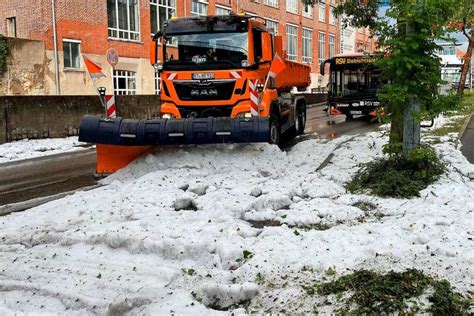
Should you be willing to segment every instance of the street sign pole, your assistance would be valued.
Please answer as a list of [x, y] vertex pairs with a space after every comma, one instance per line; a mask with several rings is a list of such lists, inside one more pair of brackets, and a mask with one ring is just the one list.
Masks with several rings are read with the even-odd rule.
[[115, 70], [115, 66], [118, 64], [119, 60], [119, 56], [115, 48], [109, 48], [106, 54], [107, 58], [107, 62], [108, 62], [112, 69], [112, 80], [113, 80], [112, 84], [112, 88], [115, 105], [116, 109], [118, 106], [118, 104], [116, 96], [115, 81], [114, 74]]
[[106, 119], [108, 117], [107, 112], [107, 103], [105, 99], [106, 92], [106, 88], [104, 87], [98, 87], [97, 90], [98, 91], [102, 106], [103, 106], [105, 111], [105, 115]]

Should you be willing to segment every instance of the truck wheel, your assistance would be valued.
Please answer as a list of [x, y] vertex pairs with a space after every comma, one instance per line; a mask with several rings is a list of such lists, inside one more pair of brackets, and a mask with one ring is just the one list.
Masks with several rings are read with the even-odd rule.
[[272, 114], [270, 118], [270, 143], [273, 144], [279, 145], [281, 136], [281, 128], [280, 124], [279, 119], [275, 114]]
[[300, 135], [304, 133], [306, 121], [306, 107], [303, 105], [302, 105], [298, 107], [297, 108], [296, 116], [295, 127], [297, 135]]

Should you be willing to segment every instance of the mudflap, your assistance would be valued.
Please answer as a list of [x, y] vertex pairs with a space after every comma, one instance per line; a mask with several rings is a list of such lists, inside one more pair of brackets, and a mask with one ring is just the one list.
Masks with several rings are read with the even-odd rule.
[[96, 144], [96, 156], [97, 160], [95, 178], [98, 179], [103, 178], [125, 167], [130, 163], [136, 159], [141, 156], [149, 153], [153, 150], [153, 146], [126, 146], [114, 145]]
[[95, 116], [85, 116], [81, 121], [79, 133], [79, 140], [83, 142], [98, 144], [126, 146], [146, 146], [192, 144], [239, 143], [249, 143], [268, 142], [270, 131], [269, 118], [256, 117], [250, 118], [230, 118], [226, 117], [206, 118], [171, 119], [139, 120], [116, 118], [103, 118]]

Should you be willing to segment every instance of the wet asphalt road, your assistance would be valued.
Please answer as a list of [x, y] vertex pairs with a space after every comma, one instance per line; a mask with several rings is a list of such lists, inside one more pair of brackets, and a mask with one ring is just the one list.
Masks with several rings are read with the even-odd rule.
[[[93, 174], [95, 170], [95, 149], [85, 149], [73, 152], [31, 159], [23, 161], [0, 164], [0, 205], [10, 204], [78, 189], [96, 184]], [[344, 135], [351, 135], [371, 131], [377, 128], [377, 124], [370, 124], [364, 117], [345, 122], [345, 115], [334, 117], [335, 124], [328, 124], [328, 118], [322, 106], [308, 107], [305, 136], [299, 137], [298, 141], [314, 138], [334, 138]], [[295, 142], [284, 143], [283, 148], [291, 147]]]

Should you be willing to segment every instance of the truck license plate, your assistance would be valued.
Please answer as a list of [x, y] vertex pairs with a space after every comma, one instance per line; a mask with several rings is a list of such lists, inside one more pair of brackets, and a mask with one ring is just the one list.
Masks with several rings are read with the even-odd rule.
[[216, 78], [214, 73], [193, 73], [192, 75], [192, 79], [195, 80], [208, 80]]

